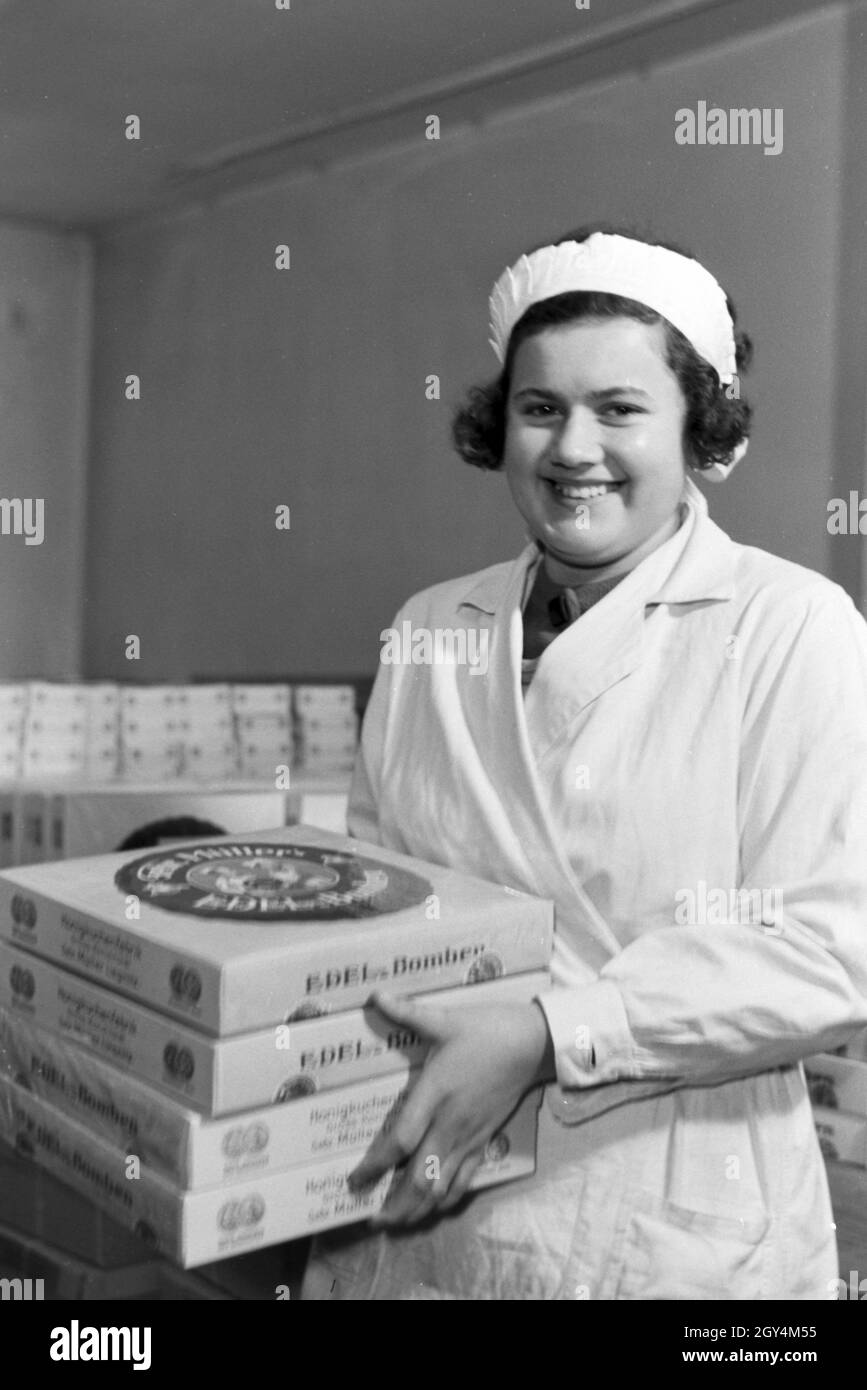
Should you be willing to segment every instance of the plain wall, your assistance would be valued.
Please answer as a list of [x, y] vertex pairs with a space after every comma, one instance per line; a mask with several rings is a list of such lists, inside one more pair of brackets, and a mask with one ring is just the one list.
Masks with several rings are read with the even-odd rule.
[[[118, 233], [98, 248], [85, 649], [87, 675], [120, 678], [365, 673], [376, 668], [380, 631], [411, 591], [512, 556], [524, 538], [502, 478], [469, 469], [449, 449], [449, 419], [464, 386], [493, 376], [496, 363], [487, 345], [486, 297], [494, 277], [524, 249], [594, 218], [625, 219], [691, 248], [726, 285], [758, 347], [755, 368], [743, 387], [757, 407], [752, 453], [726, 486], [708, 490], [714, 516], [737, 537], [828, 573], [827, 497], [834, 495], [832, 447], [835, 261], [839, 237], [843, 20], [836, 7], [815, 18], [575, 94], [569, 102], [442, 138], [350, 168], [284, 184], [154, 226]], [[720, 106], [784, 108], [784, 148], [776, 157], [754, 147], [683, 147], [674, 141], [675, 110], [703, 100]], [[141, 661], [126, 661], [123, 642], [130, 633], [141, 638]], [[125, 400], [124, 378], [141, 375], [142, 400]], [[273, 517], [278, 504], [290, 506], [291, 530], [277, 531]], [[290, 245], [291, 270], [275, 270], [275, 246]], [[442, 399], [426, 400], [425, 378], [441, 377]]]
[[79, 675], [82, 631], [86, 413], [89, 390], [89, 360], [92, 283], [91, 247], [85, 238], [0, 222], [0, 439], [2, 443], [2, 497], [44, 501], [44, 538], [41, 544], [26, 544], [23, 534], [0, 534], [0, 679], [31, 677], [74, 677]]

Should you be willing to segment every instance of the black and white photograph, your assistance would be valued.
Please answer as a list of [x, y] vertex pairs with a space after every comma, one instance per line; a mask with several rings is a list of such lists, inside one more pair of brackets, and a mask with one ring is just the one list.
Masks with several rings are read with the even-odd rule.
[[301, 1303], [576, 1302], [625, 1370], [720, 1363], [823, 1366], [853, 1332], [847, 1313], [788, 1306], [867, 1299], [867, 0], [0, 0], [0, 1305], [40, 1318], [27, 1365], [59, 1379], [99, 1364], [166, 1375], [194, 1317], [204, 1374], [227, 1372], [218, 1311], [229, 1342], [255, 1315], [274, 1343], [309, 1327]]

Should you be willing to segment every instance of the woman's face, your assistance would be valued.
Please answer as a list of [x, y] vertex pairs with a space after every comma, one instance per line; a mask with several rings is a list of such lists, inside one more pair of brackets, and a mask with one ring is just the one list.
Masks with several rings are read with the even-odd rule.
[[620, 317], [580, 321], [544, 330], [522, 342], [515, 355], [508, 398], [504, 468], [515, 503], [535, 537], [548, 551], [547, 568], [556, 582], [575, 582], [576, 570], [596, 579], [627, 571], [677, 531], [686, 465], [683, 441], [686, 405], [679, 383], [666, 362], [663, 326]]

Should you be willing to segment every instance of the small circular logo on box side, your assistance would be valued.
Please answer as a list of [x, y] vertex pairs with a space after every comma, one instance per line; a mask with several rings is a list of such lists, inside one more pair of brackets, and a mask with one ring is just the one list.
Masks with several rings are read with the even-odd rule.
[[21, 894], [15, 894], [12, 899], [11, 906], [11, 916], [15, 924], [30, 929], [35, 927], [37, 920], [37, 912], [35, 904], [32, 900]]

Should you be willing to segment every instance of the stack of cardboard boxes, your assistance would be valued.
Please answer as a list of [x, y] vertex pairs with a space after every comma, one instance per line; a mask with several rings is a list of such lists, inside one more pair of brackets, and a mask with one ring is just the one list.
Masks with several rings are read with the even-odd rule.
[[327, 775], [351, 770], [354, 761], [358, 739], [358, 727], [355, 709], [355, 692], [352, 686], [298, 685], [294, 692], [295, 725], [298, 751], [298, 767], [305, 773]]
[[[358, 734], [352, 687], [301, 686], [300, 711], [301, 747], [307, 746], [309, 766], [299, 770], [294, 741], [292, 688], [284, 683], [187, 685], [131, 685], [34, 682], [0, 684], [0, 868], [120, 849], [135, 831], [165, 821], [177, 822], [176, 835], [247, 831], [303, 818], [345, 833], [347, 791]], [[262, 799], [270, 791], [283, 797], [286, 807], [261, 820]], [[232, 812], [225, 810], [228, 798], [234, 798]]]
[[262, 779], [275, 786], [278, 769], [290, 769], [294, 757], [291, 714], [291, 691], [289, 685], [236, 685], [232, 687], [233, 710], [241, 776], [253, 780]]
[[[456, 1009], [474, 1001], [528, 1002], [546, 986], [553, 927], [553, 907], [530, 896], [320, 830], [297, 826], [239, 839], [197, 841], [149, 851], [22, 868], [0, 874], [0, 1135], [186, 1267], [366, 1218], [383, 1204], [391, 1178], [362, 1193], [350, 1193], [346, 1178], [383, 1125], [392, 1124], [426, 1044], [364, 1005], [377, 985], [399, 994], [436, 992], [436, 1002]], [[532, 1093], [489, 1146], [477, 1185], [505, 1181], [534, 1171], [537, 1093]]]

